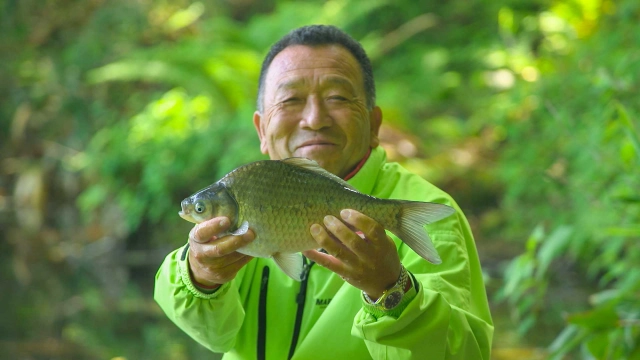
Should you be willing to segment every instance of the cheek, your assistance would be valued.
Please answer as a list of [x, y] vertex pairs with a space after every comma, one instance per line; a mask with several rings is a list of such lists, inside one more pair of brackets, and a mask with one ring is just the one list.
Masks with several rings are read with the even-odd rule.
[[370, 125], [366, 111], [360, 111], [360, 108], [356, 108], [355, 111], [351, 111], [348, 116], [343, 117], [342, 126], [343, 131], [347, 136], [350, 141], [356, 143], [353, 145], [363, 145], [361, 141], [369, 139], [370, 135]]
[[288, 126], [287, 122], [281, 121], [283, 119], [273, 119], [267, 131], [268, 140], [272, 142], [278, 142], [287, 137], [287, 135], [290, 131], [289, 130], [290, 126]]
[[271, 117], [270, 117], [267, 129], [267, 133], [271, 139], [280, 139], [286, 137], [293, 132], [298, 125], [299, 121], [297, 117], [291, 115], [281, 110], [277, 110], [273, 112]]
[[194, 212], [193, 217], [194, 219], [198, 224], [211, 219], [214, 217], [212, 215], [207, 213], [201, 214], [195, 214]]

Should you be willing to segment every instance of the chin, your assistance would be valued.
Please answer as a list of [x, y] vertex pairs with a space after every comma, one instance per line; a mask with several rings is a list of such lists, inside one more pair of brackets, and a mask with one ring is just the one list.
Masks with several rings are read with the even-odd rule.
[[298, 157], [302, 157], [310, 159], [318, 163], [321, 167], [330, 172], [335, 174], [339, 169], [334, 168], [339, 162], [340, 164], [341, 153], [336, 153], [335, 148], [327, 149], [328, 147], [321, 148], [319, 147], [314, 147], [312, 148], [307, 148], [302, 151], [294, 152], [293, 156]]
[[334, 173], [335, 169], [332, 167], [333, 163], [331, 160], [325, 159], [320, 159], [309, 156], [305, 156], [308, 158], [317, 162], [319, 166], [332, 173]]

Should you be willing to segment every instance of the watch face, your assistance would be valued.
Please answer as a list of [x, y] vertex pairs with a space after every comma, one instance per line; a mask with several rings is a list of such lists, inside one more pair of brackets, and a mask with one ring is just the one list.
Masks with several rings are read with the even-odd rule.
[[383, 305], [385, 309], [390, 310], [396, 307], [401, 301], [403, 297], [403, 291], [399, 289], [397, 289], [387, 294], [389, 295], [384, 299]]

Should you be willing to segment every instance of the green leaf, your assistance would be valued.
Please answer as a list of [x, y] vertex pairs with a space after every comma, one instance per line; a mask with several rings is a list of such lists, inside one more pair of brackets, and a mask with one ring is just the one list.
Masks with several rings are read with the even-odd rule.
[[549, 266], [553, 260], [560, 256], [566, 248], [573, 232], [573, 228], [570, 226], [560, 226], [544, 240], [541, 246], [537, 257], [539, 262], [536, 272], [536, 277], [540, 279], [545, 276]]
[[540, 224], [538, 224], [528, 238], [526, 243], [527, 251], [531, 253], [535, 252], [539, 244], [543, 241], [545, 234], [544, 227]]
[[612, 289], [593, 294], [589, 297], [589, 302], [594, 306], [600, 306], [606, 303], [611, 302], [617, 300], [620, 296], [620, 291], [617, 289]]
[[82, 210], [86, 212], [90, 212], [95, 209], [100, 205], [104, 203], [107, 198], [109, 194], [107, 187], [102, 184], [98, 183], [91, 186], [86, 189], [79, 197], [77, 201], [78, 205]]
[[633, 224], [627, 227], [613, 227], [605, 229], [604, 236], [608, 237], [612, 236], [621, 237], [640, 237], [640, 225]]
[[608, 358], [605, 355], [610, 345], [609, 338], [604, 334], [595, 334], [587, 340], [585, 344], [587, 349], [592, 356], [596, 359], [604, 359]]
[[618, 327], [619, 318], [617, 313], [613, 306], [607, 306], [602, 308], [596, 308], [592, 310], [584, 312], [571, 314], [567, 317], [567, 321], [572, 324], [594, 331], [595, 330], [605, 330]]
[[522, 335], [523, 335], [529, 332], [535, 324], [536, 320], [535, 315], [531, 314], [527, 316], [521, 321], [520, 322], [518, 326], [518, 333]]
[[559, 360], [563, 359], [565, 354], [566, 354], [579, 345], [581, 341], [585, 338], [587, 333], [584, 329], [574, 325], [569, 325], [558, 335], [550, 345], [548, 349], [550, 354], [550, 360]]
[[626, 162], [630, 162], [635, 157], [640, 164], [640, 136], [629, 116], [627, 110], [619, 101], [616, 105], [618, 112], [618, 121], [623, 125], [624, 132], [627, 137], [628, 142], [624, 143], [620, 150], [622, 159]]

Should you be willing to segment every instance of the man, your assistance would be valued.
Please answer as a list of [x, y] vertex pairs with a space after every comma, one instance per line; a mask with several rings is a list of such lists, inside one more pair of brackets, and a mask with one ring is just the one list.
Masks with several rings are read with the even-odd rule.
[[424, 260], [395, 237], [390, 237], [378, 223], [357, 211], [344, 209], [340, 219], [327, 215], [322, 223], [313, 225], [308, 229], [322, 251], [307, 251], [303, 282], [295, 282], [278, 269], [272, 260], [246, 256], [235, 251], [254, 239], [253, 231], [241, 236], [215, 237], [230, 226], [229, 219], [221, 217], [196, 225], [189, 234], [189, 244], [169, 255], [157, 273], [155, 298], [171, 320], [201, 344], [215, 352], [225, 352], [224, 359], [489, 359], [493, 329], [474, 241], [465, 217], [450, 196], [394, 163], [386, 163], [384, 150], [379, 147], [378, 131], [382, 120], [382, 112], [375, 104], [375, 90], [370, 62], [360, 44], [333, 26], [309, 26], [294, 30], [273, 46], [263, 63], [259, 86], [258, 107], [253, 119], [261, 144], [261, 151], [274, 159], [306, 157], [314, 160], [327, 170], [343, 178], [360, 191], [381, 198], [394, 198], [443, 203], [455, 207], [456, 214], [426, 227], [442, 259], [442, 264], [434, 265]]

